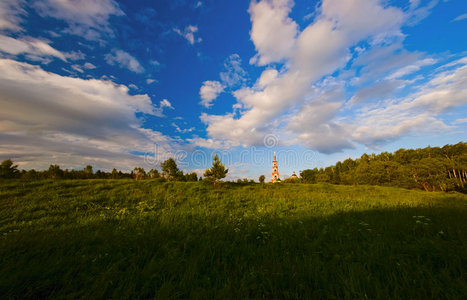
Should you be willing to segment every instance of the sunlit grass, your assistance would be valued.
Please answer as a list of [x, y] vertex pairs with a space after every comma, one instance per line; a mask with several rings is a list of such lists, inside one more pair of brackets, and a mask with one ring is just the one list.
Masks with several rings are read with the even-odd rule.
[[81, 298], [230, 299], [391, 298], [467, 298], [467, 249], [466, 221], [467, 217], [467, 196], [456, 193], [431, 193], [373, 186], [347, 186], [290, 184], [241, 185], [225, 184], [219, 189], [203, 183], [158, 183], [150, 181], [114, 180], [32, 181], [4, 181], [0, 186], [0, 290], [6, 298], [30, 299], [45, 298]]

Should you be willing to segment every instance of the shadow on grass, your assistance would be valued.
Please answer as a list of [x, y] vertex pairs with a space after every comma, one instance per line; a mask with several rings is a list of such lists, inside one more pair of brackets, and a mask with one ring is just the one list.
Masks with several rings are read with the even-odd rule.
[[465, 276], [467, 272], [467, 239], [465, 230], [466, 210], [424, 207], [377, 210], [343, 213], [325, 217], [294, 216], [277, 218], [269, 216], [246, 218], [230, 218], [226, 216], [205, 217], [194, 215], [185, 215], [163, 222], [153, 215], [97, 221], [86, 225], [43, 231], [30, 231], [14, 232], [0, 239], [1, 251], [0, 289], [6, 299], [70, 298], [102, 299], [107, 298], [130, 299], [144, 298], [167, 299], [257, 299], [368, 298], [375, 299], [404, 298], [419, 299], [434, 298], [465, 299], [467, 295]]

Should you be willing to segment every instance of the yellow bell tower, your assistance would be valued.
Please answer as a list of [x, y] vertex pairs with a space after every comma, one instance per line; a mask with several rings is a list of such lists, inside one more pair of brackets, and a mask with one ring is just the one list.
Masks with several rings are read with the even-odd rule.
[[275, 182], [280, 181], [279, 175], [277, 162], [276, 158], [276, 154], [274, 151], [274, 157], [272, 171], [272, 180], [273, 184]]

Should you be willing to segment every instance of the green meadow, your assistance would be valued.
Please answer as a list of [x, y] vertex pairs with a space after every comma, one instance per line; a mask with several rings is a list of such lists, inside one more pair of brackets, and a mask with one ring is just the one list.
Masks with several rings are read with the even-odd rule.
[[6, 180], [0, 183], [0, 298], [9, 299], [303, 299], [467, 299], [467, 195], [454, 192], [428, 192], [389, 187], [318, 184], [243, 184], [223, 183], [219, 188], [205, 182], [170, 182], [123, 180]]

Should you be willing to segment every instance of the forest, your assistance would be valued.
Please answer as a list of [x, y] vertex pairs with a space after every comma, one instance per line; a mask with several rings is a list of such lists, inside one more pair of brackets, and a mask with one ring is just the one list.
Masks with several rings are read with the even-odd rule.
[[306, 183], [314, 183], [325, 182], [334, 184], [355, 185], [370, 185], [393, 186], [412, 189], [417, 188], [429, 191], [449, 191], [454, 190], [466, 192], [467, 180], [467, 143], [461, 142], [454, 145], [446, 145], [442, 147], [428, 147], [420, 149], [400, 149], [393, 153], [384, 152], [380, 154], [363, 154], [359, 159], [347, 159], [342, 162], [337, 162], [334, 166], [318, 169], [308, 169], [300, 172], [300, 181]]

